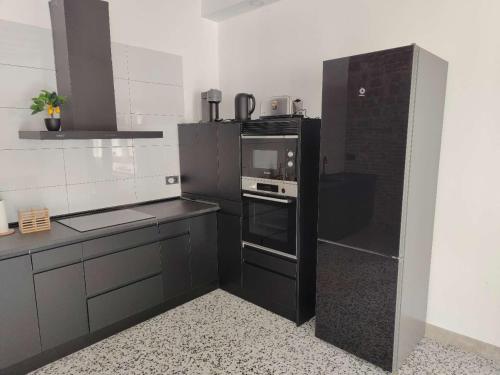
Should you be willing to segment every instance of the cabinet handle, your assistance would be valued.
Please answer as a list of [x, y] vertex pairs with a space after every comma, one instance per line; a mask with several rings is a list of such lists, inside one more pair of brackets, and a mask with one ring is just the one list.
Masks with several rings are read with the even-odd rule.
[[245, 197], [263, 200], [276, 202], [288, 204], [293, 202], [289, 199], [282, 199], [265, 196], [251, 194], [245, 193], [242, 195]]

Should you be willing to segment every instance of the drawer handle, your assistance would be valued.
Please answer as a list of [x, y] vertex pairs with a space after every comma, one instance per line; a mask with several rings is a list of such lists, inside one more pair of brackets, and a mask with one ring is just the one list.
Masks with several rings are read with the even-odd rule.
[[294, 255], [293, 255], [283, 252], [266, 247], [259, 245], [254, 244], [249, 242], [243, 241], [242, 244], [243, 247], [251, 247], [267, 252], [285, 257], [296, 260], [298, 258]]

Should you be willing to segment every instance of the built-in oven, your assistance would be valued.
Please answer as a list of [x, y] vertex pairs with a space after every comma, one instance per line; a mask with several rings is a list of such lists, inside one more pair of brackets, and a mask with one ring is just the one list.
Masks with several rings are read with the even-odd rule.
[[[296, 220], [297, 204], [296, 197], [273, 194], [263, 194], [247, 190], [242, 193], [243, 209], [242, 232], [243, 246], [251, 246], [255, 248], [289, 258], [296, 259]], [[272, 185], [270, 182], [269, 186], [261, 186], [265, 189]], [[262, 181], [260, 185], [266, 185]]]
[[242, 135], [242, 176], [257, 178], [288, 181], [297, 181], [297, 153], [298, 135]]

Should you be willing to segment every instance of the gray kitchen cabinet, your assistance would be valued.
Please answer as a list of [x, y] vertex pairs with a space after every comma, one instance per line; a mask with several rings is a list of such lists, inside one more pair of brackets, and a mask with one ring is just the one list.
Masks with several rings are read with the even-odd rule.
[[40, 252], [36, 252], [31, 255], [33, 268], [33, 272], [40, 272], [45, 270], [57, 268], [75, 263], [81, 262], [82, 258], [82, 243], [77, 243]]
[[88, 305], [90, 329], [93, 332], [100, 329], [154, 307], [162, 303], [163, 299], [163, 288], [161, 275], [158, 275], [153, 277], [95, 297], [88, 300]]
[[87, 241], [83, 243], [83, 256], [84, 260], [93, 258], [115, 252], [132, 248], [138, 246], [156, 241], [158, 234], [157, 226], [148, 226], [150, 227], [127, 231], [117, 234], [107, 236]]
[[88, 297], [94, 296], [140, 280], [161, 273], [160, 246], [158, 241], [150, 244], [144, 245], [105, 256], [85, 261], [85, 276], [87, 293]]
[[40, 339], [38, 326], [36, 306], [32, 275], [31, 262], [29, 255], [0, 261], [0, 369], [7, 367], [37, 354], [41, 351]]
[[34, 280], [36, 293], [42, 349], [45, 350], [52, 348], [78, 337], [85, 335], [89, 332], [86, 301], [84, 276], [83, 263], [76, 264], [52, 270], [34, 275]]
[[190, 257], [190, 238], [188, 234], [181, 236], [161, 241], [161, 258], [163, 273], [164, 296], [166, 300], [186, 292], [190, 290], [191, 286]]
[[205, 285], [218, 280], [218, 266], [217, 243], [217, 218], [215, 213], [211, 214], [192, 218], [190, 226], [191, 242], [191, 262], [192, 286], [195, 287]]

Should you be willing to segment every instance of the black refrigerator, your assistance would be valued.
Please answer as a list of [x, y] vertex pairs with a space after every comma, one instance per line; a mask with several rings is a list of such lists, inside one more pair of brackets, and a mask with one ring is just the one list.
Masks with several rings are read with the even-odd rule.
[[316, 336], [390, 371], [397, 368], [424, 335], [434, 215], [447, 71], [447, 62], [415, 45], [387, 50], [325, 61], [323, 67], [322, 117], [320, 163], [316, 321]]

